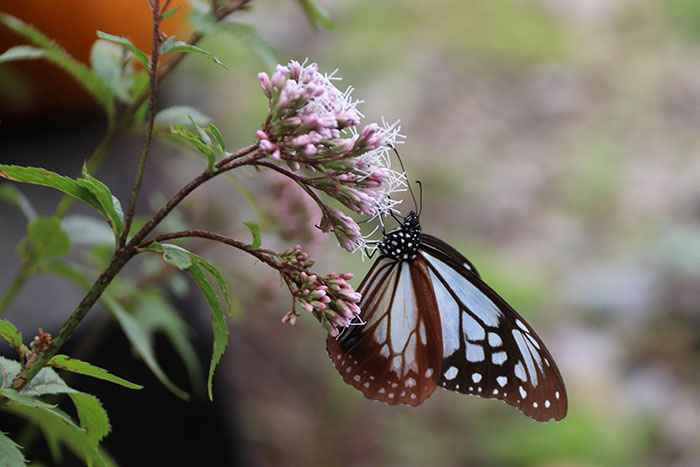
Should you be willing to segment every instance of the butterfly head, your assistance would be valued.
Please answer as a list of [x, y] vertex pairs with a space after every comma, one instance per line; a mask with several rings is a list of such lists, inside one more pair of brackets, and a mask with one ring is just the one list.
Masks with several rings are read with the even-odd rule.
[[418, 216], [415, 212], [411, 211], [404, 220], [403, 224], [396, 229], [386, 234], [379, 246], [379, 248], [383, 255], [388, 256], [398, 261], [407, 261], [411, 262], [416, 258], [419, 248], [421, 230]]

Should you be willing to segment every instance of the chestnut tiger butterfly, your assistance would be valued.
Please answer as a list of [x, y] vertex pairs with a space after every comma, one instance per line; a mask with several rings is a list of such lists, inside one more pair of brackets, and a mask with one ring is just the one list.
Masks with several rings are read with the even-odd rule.
[[502, 401], [520, 409], [525, 415], [539, 421], [561, 420], [567, 413], [567, 395], [561, 375], [550, 353], [534, 330], [510, 305], [485, 283], [472, 263], [455, 249], [436, 237], [421, 232], [418, 214], [412, 211], [398, 228], [386, 234], [378, 246], [380, 254], [357, 290], [362, 296], [360, 303], [362, 324], [345, 327], [337, 338], [329, 336], [327, 342], [328, 354], [345, 381], [359, 390], [368, 398], [388, 403], [416, 406], [429, 397], [438, 386], [454, 391]]

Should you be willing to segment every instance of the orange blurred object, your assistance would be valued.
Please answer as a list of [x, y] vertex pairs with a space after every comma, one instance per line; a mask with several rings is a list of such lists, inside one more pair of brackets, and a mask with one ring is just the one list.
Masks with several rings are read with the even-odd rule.
[[[68, 0], [54, 1], [32, 0], [0, 0], [0, 11], [8, 13], [32, 25], [54, 40], [80, 61], [89, 64], [90, 51], [98, 30], [128, 38], [150, 56], [152, 28], [150, 9], [146, 0]], [[4, 121], [32, 117], [88, 111], [96, 106], [92, 99], [64, 72], [53, 64], [40, 60], [3, 64], [0, 76], [0, 87], [6, 90], [17, 88], [17, 92], [0, 92], [0, 120]], [[181, 9], [172, 17], [162, 22], [161, 30], [167, 34], [187, 39], [186, 0], [172, 0], [169, 8], [182, 5]], [[15, 35], [0, 24], [0, 53], [15, 45], [30, 44], [27, 40]]]

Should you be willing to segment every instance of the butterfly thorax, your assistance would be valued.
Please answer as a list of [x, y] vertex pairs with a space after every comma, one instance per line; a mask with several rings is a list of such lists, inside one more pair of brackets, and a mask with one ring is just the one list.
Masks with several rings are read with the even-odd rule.
[[405, 219], [403, 224], [396, 229], [386, 234], [378, 246], [383, 255], [390, 257], [397, 261], [407, 261], [412, 262], [416, 258], [419, 248], [421, 228], [418, 217], [414, 212], [410, 212]]

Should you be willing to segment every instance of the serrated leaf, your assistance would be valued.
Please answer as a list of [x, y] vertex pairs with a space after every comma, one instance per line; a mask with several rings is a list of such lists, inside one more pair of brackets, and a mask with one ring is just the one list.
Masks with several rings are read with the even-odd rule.
[[111, 428], [107, 414], [100, 402], [96, 397], [89, 394], [81, 393], [69, 394], [75, 406], [80, 422], [80, 426], [86, 431], [87, 435], [92, 441], [95, 446], [110, 432]]
[[115, 237], [113, 232], [107, 224], [102, 220], [98, 218], [77, 214], [64, 217], [61, 221], [61, 226], [69, 237], [72, 245], [82, 245], [86, 246], [99, 245], [115, 246]]
[[220, 361], [228, 341], [228, 330], [225, 319], [225, 315], [223, 311], [218, 297], [208, 278], [198, 263], [193, 263], [188, 270], [202, 292], [209, 307], [212, 323], [214, 338], [212, 357], [210, 365], [207, 387], [209, 399], [213, 400], [212, 386], [214, 370]]
[[101, 31], [97, 31], [97, 37], [109, 41], [119, 44], [125, 47], [133, 53], [137, 60], [139, 60], [146, 70], [150, 70], [150, 61], [149, 56], [135, 45], [127, 38], [106, 33]]
[[165, 387], [178, 397], [185, 400], [189, 399], [189, 394], [178, 387], [169, 379], [160, 366], [154, 354], [152, 337], [145, 331], [140, 323], [131, 315], [123, 309], [119, 303], [107, 294], [103, 294], [101, 300], [113, 314], [120, 324], [132, 346], [141, 357], [146, 364]]
[[[96, 446], [86, 430], [76, 425], [68, 415], [59, 409], [32, 398], [22, 397], [12, 399], [2, 408], [5, 410], [30, 421], [40, 427], [48, 438], [53, 438], [64, 444], [74, 453], [81, 458], [89, 465], [107, 466], [116, 465], [107, 454]], [[5, 392], [10, 390], [3, 390], [3, 395], [7, 397]], [[32, 403], [34, 401], [40, 403]]]
[[163, 44], [161, 52], [163, 56], [168, 53], [174, 53], [178, 52], [183, 53], [193, 53], [201, 55], [213, 61], [217, 64], [228, 70], [225, 64], [212, 53], [191, 44], [189, 44], [183, 41], [175, 41], [175, 36], [172, 36]]
[[50, 257], [62, 255], [66, 253], [70, 250], [70, 241], [68, 235], [62, 230], [59, 219], [53, 218], [39, 218], [29, 223], [27, 236], [18, 243], [17, 250], [20, 257], [25, 261], [33, 264], [37, 264]]
[[256, 29], [252, 26], [247, 24], [232, 22], [226, 22], [221, 25], [224, 31], [227, 31], [242, 41], [251, 49], [268, 71], [273, 71], [279, 62], [276, 50], [266, 41], [261, 37]]
[[220, 291], [224, 298], [226, 305], [226, 311], [229, 316], [232, 316], [232, 309], [229, 295], [226, 282], [221, 274], [218, 269], [198, 255], [190, 253], [192, 257], [194, 262], [205, 268], [216, 280]]
[[136, 384], [114, 375], [102, 368], [93, 365], [87, 362], [64, 355], [59, 355], [54, 356], [47, 364], [53, 367], [61, 369], [111, 382], [125, 387], [131, 389], [143, 389], [142, 385]]
[[0, 388], [9, 388], [15, 378], [19, 373], [21, 366], [20, 362], [0, 356]]
[[176, 245], [163, 243], [159, 245], [163, 250], [163, 257], [166, 262], [184, 271], [192, 265], [192, 261], [191, 254], [183, 248]]
[[0, 431], [0, 462], [3, 466], [10, 467], [23, 467], [26, 465], [26, 461], [18, 445], [4, 433]]
[[298, 0], [306, 16], [307, 20], [314, 29], [318, 28], [319, 25], [329, 30], [335, 28], [335, 25], [324, 10], [312, 0]]
[[23, 342], [23, 338], [21, 332], [10, 322], [6, 320], [0, 320], [0, 336], [9, 342], [15, 349], [19, 349]]
[[134, 84], [133, 70], [130, 62], [124, 59], [124, 48], [112, 42], [99, 39], [93, 43], [90, 54], [90, 60], [92, 69], [102, 80], [115, 96], [123, 103], [128, 104], [133, 101], [130, 91]]
[[[101, 79], [81, 62], [77, 60], [52, 40], [30, 25], [8, 14], [0, 13], [0, 22], [19, 35], [26, 38], [44, 50], [42, 56], [28, 57], [24, 58], [42, 58], [53, 63], [61, 68], [75, 79], [104, 109], [110, 119], [114, 116], [114, 105], [111, 92]], [[25, 55], [33, 52], [26, 51]]]
[[168, 128], [172, 126], [182, 125], [189, 126], [192, 119], [199, 125], [207, 125], [212, 121], [211, 118], [198, 110], [189, 106], [179, 105], [166, 108], [158, 112], [155, 118], [155, 126]]
[[87, 166], [83, 165], [82, 178], [76, 180], [77, 183], [86, 188], [93, 194], [99, 203], [106, 218], [118, 238], [123, 229], [123, 211], [119, 200], [114, 196], [106, 185], [90, 175], [87, 171]]
[[37, 374], [19, 393], [25, 396], [38, 396], [48, 394], [68, 394], [78, 392], [78, 391], [68, 386], [52, 368], [44, 367]]
[[14, 184], [8, 183], [4, 183], [0, 185], [0, 198], [20, 209], [27, 219], [29, 221], [34, 220], [37, 216], [36, 212], [30, 202], [26, 197]]
[[252, 250], [256, 250], [260, 248], [261, 244], [260, 228], [258, 224], [254, 222], [244, 222], [244, 225], [249, 228], [253, 237], [253, 243], [248, 247]]
[[71, 178], [57, 174], [42, 168], [0, 164], [0, 177], [13, 181], [34, 184], [54, 188], [64, 193], [82, 201], [95, 209], [106, 218], [108, 217], [102, 206], [91, 190], [77, 182]]

